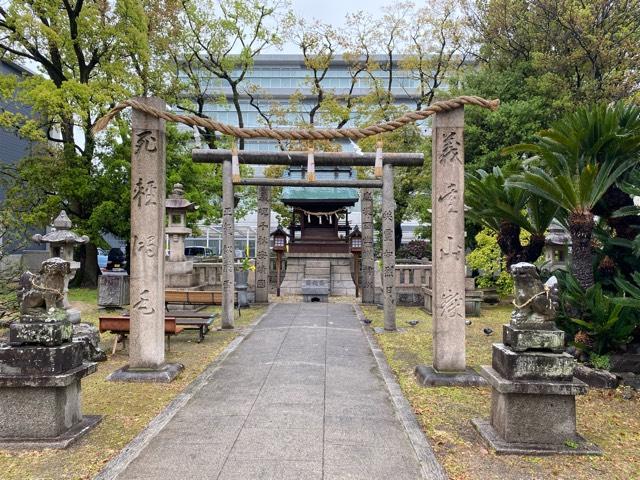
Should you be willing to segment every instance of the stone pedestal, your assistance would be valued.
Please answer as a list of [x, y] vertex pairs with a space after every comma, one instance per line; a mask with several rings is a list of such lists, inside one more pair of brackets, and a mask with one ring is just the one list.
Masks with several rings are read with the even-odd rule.
[[0, 448], [18, 448], [22, 449], [45, 448], [65, 448], [76, 440], [98, 423], [102, 417], [91, 416], [83, 417], [81, 409], [81, 378], [96, 371], [96, 364], [91, 362], [83, 362], [83, 344], [67, 342], [54, 347], [34, 346], [0, 346], [0, 442]]
[[511, 267], [516, 291], [515, 300], [516, 308], [512, 314], [511, 322], [503, 328], [503, 343], [493, 344], [492, 367], [484, 366], [481, 372], [492, 388], [491, 416], [489, 421], [477, 419], [472, 422], [480, 434], [498, 454], [601, 454], [600, 449], [583, 438], [576, 431], [575, 395], [586, 394], [587, 385], [574, 378], [575, 358], [561, 351], [564, 344], [564, 332], [556, 328], [553, 322], [555, 315], [555, 277], [542, 286], [534, 265], [519, 262]]
[[110, 308], [121, 308], [129, 303], [129, 277], [126, 271], [118, 272], [103, 272], [98, 279], [98, 306]]

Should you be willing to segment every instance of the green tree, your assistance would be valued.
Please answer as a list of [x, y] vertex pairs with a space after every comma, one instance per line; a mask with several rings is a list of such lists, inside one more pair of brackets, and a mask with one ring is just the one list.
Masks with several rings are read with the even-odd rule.
[[[94, 163], [97, 143], [91, 129], [96, 119], [118, 100], [151, 89], [151, 77], [137, 75], [134, 63], [143, 71], [150, 56], [147, 43], [148, 26], [143, 3], [135, 0], [119, 0], [115, 2], [72, 0], [44, 0], [39, 2], [8, 1], [0, 9], [0, 53], [11, 59], [30, 62], [38, 67], [38, 74], [20, 79], [2, 91], [3, 96], [17, 99], [33, 108], [35, 120], [4, 114], [4, 126], [11, 125], [36, 140], [46, 140], [61, 147], [43, 148], [39, 155], [26, 160], [21, 166], [20, 185], [33, 194], [30, 205], [9, 203], [8, 208], [24, 209], [25, 220], [32, 225], [45, 226], [62, 207], [68, 212], [80, 230], [95, 239], [99, 233], [92, 229], [91, 216], [100, 194], [94, 180], [102, 168]], [[97, 277], [96, 246], [94, 241], [81, 249], [82, 268], [79, 275], [84, 285], [95, 285]]]
[[640, 161], [640, 108], [619, 103], [613, 105], [603, 104], [588, 108], [581, 108], [554, 124], [552, 128], [541, 133], [535, 143], [513, 146], [511, 152], [526, 152], [533, 155], [527, 162], [527, 167], [524, 172], [511, 178], [505, 185], [510, 188], [521, 188], [533, 194], [546, 199], [558, 206], [560, 218], [567, 223], [571, 235], [573, 252], [572, 271], [582, 288], [586, 290], [594, 284], [592, 236], [595, 227], [594, 208], [609, 189]]
[[[522, 189], [507, 187], [508, 170], [506, 176], [499, 167], [494, 167], [491, 174], [479, 168], [475, 173], [468, 172], [465, 176], [465, 205], [469, 207], [467, 217], [497, 234], [497, 242], [506, 260], [507, 272], [512, 264], [520, 262], [535, 262], [541, 255], [545, 242], [545, 233], [557, 210], [556, 204]], [[521, 240], [522, 229], [530, 234], [527, 246], [523, 246]]]

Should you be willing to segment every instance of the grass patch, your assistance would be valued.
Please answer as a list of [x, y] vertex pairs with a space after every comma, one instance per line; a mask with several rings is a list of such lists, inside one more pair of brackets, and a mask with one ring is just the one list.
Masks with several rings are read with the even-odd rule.
[[[172, 384], [142, 384], [107, 382], [106, 378], [110, 373], [126, 364], [128, 360], [127, 352], [122, 352], [119, 345], [116, 355], [110, 355], [114, 339], [113, 335], [102, 334], [103, 347], [109, 354], [108, 360], [99, 364], [97, 372], [85, 378], [82, 383], [83, 397], [83, 413], [103, 415], [103, 420], [97, 427], [77, 444], [66, 450], [47, 450], [40, 452], [13, 453], [0, 451], [0, 476], [3, 480], [46, 479], [90, 479], [147, 425], [157, 414], [210, 364], [238, 334], [239, 330], [253, 322], [266, 310], [263, 306], [241, 311], [243, 316], [235, 319], [237, 329], [233, 331], [210, 331], [203, 343], [197, 344], [197, 331], [189, 330], [171, 339], [171, 351], [166, 354], [167, 362], [181, 362], [186, 368]], [[99, 315], [109, 315], [97, 309], [96, 290], [74, 289], [70, 291], [70, 299], [73, 305], [82, 311], [82, 321], [96, 324]], [[219, 307], [213, 307], [210, 311], [218, 311]]]
[[[470, 423], [470, 419], [476, 417], [488, 417], [491, 399], [490, 388], [469, 388], [453, 387], [423, 388], [416, 383], [413, 373], [416, 364], [431, 364], [432, 348], [431, 317], [417, 308], [400, 307], [397, 313], [397, 326], [407, 328], [406, 333], [380, 334], [376, 337], [405, 395], [411, 404], [438, 457], [452, 480], [487, 479], [512, 480], [557, 478], [555, 479], [590, 480], [599, 478], [626, 480], [640, 477], [640, 399], [624, 400], [618, 391], [591, 389], [587, 395], [577, 397], [578, 431], [605, 451], [602, 457], [568, 456], [539, 457], [517, 456], [498, 456], [486, 449]], [[483, 317], [470, 319], [474, 323], [466, 328], [467, 365], [474, 367], [491, 364], [491, 344], [501, 341], [502, 324], [508, 323], [512, 307], [483, 308]], [[383, 327], [383, 312], [374, 307], [363, 307], [364, 315], [373, 320], [372, 326]], [[495, 332], [490, 336], [483, 335], [483, 327], [491, 327]], [[420, 321], [416, 327], [410, 327], [406, 321], [415, 319]]]

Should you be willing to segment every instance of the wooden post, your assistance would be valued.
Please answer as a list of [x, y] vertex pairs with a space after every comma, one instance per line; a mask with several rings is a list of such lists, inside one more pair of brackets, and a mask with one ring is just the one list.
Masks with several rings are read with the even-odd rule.
[[222, 167], [222, 182], [223, 198], [222, 204], [223, 208], [222, 217], [222, 255], [223, 271], [222, 275], [223, 287], [222, 318], [221, 323], [222, 329], [230, 329], [234, 328], [234, 262], [235, 255], [234, 234], [234, 191], [232, 180], [232, 165], [231, 158], [223, 162]]
[[281, 270], [282, 256], [282, 252], [278, 251], [276, 253], [276, 280], [277, 292], [277, 296], [280, 297]]
[[395, 207], [393, 177], [393, 166], [389, 164], [384, 164], [383, 170], [382, 226], [383, 287], [384, 309], [384, 329], [388, 331], [392, 331], [396, 330], [396, 294], [394, 274], [395, 268], [395, 256], [394, 213]]
[[371, 304], [375, 303], [375, 265], [374, 250], [373, 246], [374, 242], [373, 215], [373, 189], [361, 189], [361, 213], [362, 235], [362, 278], [361, 282], [362, 286], [362, 291], [361, 295], [363, 304]]
[[[165, 174], [166, 166], [165, 121], [134, 109], [132, 113], [131, 199], [131, 208], [130, 297], [131, 301], [130, 326], [129, 368], [157, 370], [163, 366], [165, 360], [164, 345], [164, 283]], [[165, 110], [165, 101], [155, 97], [148, 98], [142, 97], [135, 100], [161, 110]]]
[[433, 117], [432, 132], [432, 177], [434, 182], [432, 192], [432, 238], [433, 278], [433, 367], [438, 372], [461, 372], [465, 370], [465, 263], [464, 240], [464, 148], [463, 141], [464, 109], [460, 108], [450, 112], [437, 114]]
[[355, 295], [357, 299], [359, 297], [360, 285], [360, 258], [359, 260], [360, 254], [358, 253], [354, 253], [354, 261], [355, 291]]
[[256, 303], [268, 303], [269, 283], [270, 232], [271, 202], [271, 188], [266, 186], [260, 186], [258, 189], [258, 207], [257, 230], [256, 255], [256, 290], [255, 299]]

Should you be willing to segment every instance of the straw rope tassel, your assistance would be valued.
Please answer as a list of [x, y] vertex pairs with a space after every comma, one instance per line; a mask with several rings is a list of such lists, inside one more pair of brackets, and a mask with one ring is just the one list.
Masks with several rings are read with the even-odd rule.
[[232, 150], [232, 181], [235, 182], [239, 182], [241, 178], [240, 173], [238, 154], [237, 148], [234, 141], [234, 143], [231, 150]]
[[311, 182], [317, 181], [316, 180], [315, 168], [314, 153], [314, 149], [309, 147], [308, 151], [307, 174], [307, 180]]
[[383, 142], [379, 140], [376, 144], [376, 154], [375, 159], [374, 174], [376, 178], [381, 178], [383, 174], [383, 154], [382, 152]]

